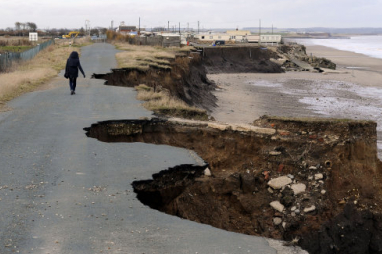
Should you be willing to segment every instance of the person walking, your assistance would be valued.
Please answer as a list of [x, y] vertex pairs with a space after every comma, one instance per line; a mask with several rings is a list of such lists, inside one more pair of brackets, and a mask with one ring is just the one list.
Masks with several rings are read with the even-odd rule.
[[75, 94], [76, 84], [77, 79], [78, 75], [78, 69], [80, 70], [83, 75], [84, 79], [85, 78], [85, 74], [82, 68], [80, 63], [79, 58], [78, 52], [74, 51], [73, 51], [67, 60], [66, 66], [65, 73], [64, 77], [69, 79], [69, 84], [71, 92], [71, 95]]

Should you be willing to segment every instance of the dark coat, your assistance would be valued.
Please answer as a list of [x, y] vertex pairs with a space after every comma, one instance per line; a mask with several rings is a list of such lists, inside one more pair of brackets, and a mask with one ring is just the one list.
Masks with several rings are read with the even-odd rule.
[[78, 76], [78, 70], [79, 68], [81, 72], [85, 77], [85, 74], [81, 66], [79, 59], [78, 53], [75, 51], [73, 51], [67, 61], [66, 65], [65, 74], [64, 76], [68, 78], [77, 78]]

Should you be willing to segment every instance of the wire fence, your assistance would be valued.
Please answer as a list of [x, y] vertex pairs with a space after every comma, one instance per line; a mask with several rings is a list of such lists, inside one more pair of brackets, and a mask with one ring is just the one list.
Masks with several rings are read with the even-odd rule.
[[42, 50], [51, 45], [54, 44], [54, 40], [50, 40], [40, 44], [33, 48], [23, 52], [9, 52], [2, 54], [0, 54], [0, 72], [4, 72], [5, 71], [13, 65], [11, 64], [15, 61], [25, 61], [30, 60], [38, 53]]

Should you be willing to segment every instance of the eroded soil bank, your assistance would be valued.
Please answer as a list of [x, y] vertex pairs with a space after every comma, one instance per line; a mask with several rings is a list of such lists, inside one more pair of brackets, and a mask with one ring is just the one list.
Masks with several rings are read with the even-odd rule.
[[215, 47], [213, 48], [203, 48], [197, 51], [190, 51], [177, 54], [174, 59], [168, 59], [169, 65], [160, 67], [152, 65], [144, 70], [136, 68], [131, 68], [113, 69], [111, 73], [103, 74], [93, 74], [93, 77], [99, 79], [105, 79], [107, 85], [117, 86], [132, 87], [144, 84], [150, 87], [160, 87], [168, 90], [170, 94], [186, 102], [188, 105], [200, 107], [209, 111], [216, 106], [216, 97], [210, 92], [217, 88], [215, 84], [207, 78], [207, 73], [215, 73], [234, 72], [239, 73], [246, 72], [269, 73], [279, 73], [283, 71], [280, 63], [275, 63], [274, 60], [280, 58], [278, 54], [271, 50], [254, 47], [225, 47], [221, 48]]
[[376, 132], [376, 123], [369, 121], [323, 120], [312, 120], [284, 119], [263, 117], [251, 125], [230, 125], [211, 122], [199, 122], [179, 120], [125, 120], [100, 122], [85, 129], [88, 136], [106, 142], [140, 142], [170, 145], [194, 150], [205, 160], [206, 165], [202, 167], [183, 165], [155, 174], [152, 180], [138, 181], [133, 184], [140, 200], [155, 209], [187, 219], [235, 232], [287, 240], [300, 245], [311, 253], [382, 253], [381, 200], [381, 162], [377, 159]]

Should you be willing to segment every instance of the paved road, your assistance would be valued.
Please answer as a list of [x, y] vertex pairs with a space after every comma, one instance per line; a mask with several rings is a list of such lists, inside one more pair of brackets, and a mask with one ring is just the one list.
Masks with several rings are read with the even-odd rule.
[[[114, 119], [127, 119], [151, 116], [151, 112], [144, 110], [136, 99], [133, 89], [104, 86], [101, 80], [78, 78], [77, 95], [70, 96], [67, 81], [60, 75], [51, 83], [52, 89], [30, 93], [13, 101], [8, 105], [14, 110], [0, 114], [0, 253], [30, 253], [37, 254], [76, 253], [220, 253], [277, 253], [274, 249], [269, 247], [265, 239], [232, 233], [164, 214], [143, 205], [136, 198], [130, 183], [136, 179], [149, 179], [153, 173], [183, 163], [201, 163], [190, 151], [177, 148], [138, 143], [129, 144], [121, 143], [103, 143], [85, 136], [83, 129], [98, 121]], [[109, 44], [95, 44], [82, 49], [81, 62], [88, 78], [94, 72], [103, 73], [116, 66], [115, 57], [116, 50]]]

